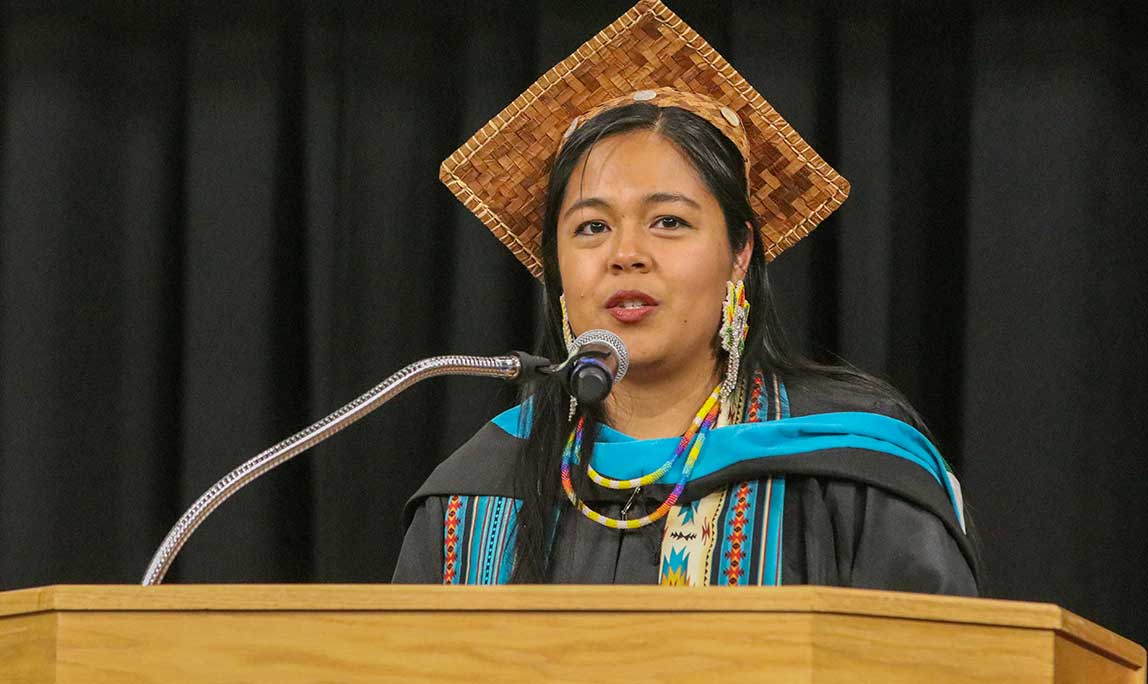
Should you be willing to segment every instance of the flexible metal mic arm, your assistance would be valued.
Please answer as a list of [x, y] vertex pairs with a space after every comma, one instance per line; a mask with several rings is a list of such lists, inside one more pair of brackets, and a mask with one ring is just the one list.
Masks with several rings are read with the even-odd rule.
[[452, 355], [428, 358], [406, 366], [364, 394], [317, 422], [257, 455], [230, 472], [196, 500], [171, 529], [152, 559], [142, 580], [144, 586], [161, 584], [175, 557], [191, 535], [210, 513], [236, 492], [262, 475], [335, 434], [368, 414], [416, 383], [428, 378], [447, 375], [497, 377], [516, 382], [525, 382], [553, 369], [549, 360], [519, 352], [510, 355], [491, 357]]

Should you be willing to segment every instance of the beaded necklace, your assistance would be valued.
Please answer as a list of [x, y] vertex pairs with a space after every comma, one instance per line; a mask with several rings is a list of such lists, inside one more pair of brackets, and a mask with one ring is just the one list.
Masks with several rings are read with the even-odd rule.
[[602, 525], [615, 529], [638, 529], [663, 518], [675, 504], [685, 487], [705, 440], [706, 435], [717, 419], [720, 409], [719, 401], [721, 386], [718, 385], [696, 414], [690, 427], [682, 437], [673, 455], [658, 469], [644, 476], [627, 480], [616, 480], [602, 476], [587, 463], [587, 474], [596, 484], [613, 489], [635, 489], [654, 482], [671, 469], [689, 446], [689, 453], [684, 464], [681, 477], [668, 497], [654, 512], [633, 520], [609, 518], [591, 509], [576, 496], [571, 479], [571, 462], [578, 464], [584, 432], [584, 417], [580, 417], [564, 451], [561, 467], [561, 480], [563, 488], [572, 505], [588, 518]]

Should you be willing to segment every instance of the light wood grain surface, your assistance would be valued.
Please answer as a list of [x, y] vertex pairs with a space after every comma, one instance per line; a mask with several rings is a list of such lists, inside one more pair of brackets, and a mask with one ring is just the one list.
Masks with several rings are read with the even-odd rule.
[[0, 682], [261, 682], [469, 681], [708, 681], [768, 677], [770, 682], [1145, 682], [1145, 651], [1137, 645], [1054, 605], [821, 587], [735, 588], [588, 587], [584, 586], [468, 587], [378, 585], [172, 585], [164, 586], [56, 586], [0, 593]]

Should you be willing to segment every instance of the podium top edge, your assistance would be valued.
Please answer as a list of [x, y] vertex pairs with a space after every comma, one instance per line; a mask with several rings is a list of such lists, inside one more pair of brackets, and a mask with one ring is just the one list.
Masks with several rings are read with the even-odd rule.
[[1081, 643], [1105, 651], [1133, 666], [1145, 667], [1145, 651], [1141, 646], [1052, 604], [820, 586], [667, 588], [656, 586], [546, 585], [480, 587], [370, 584], [176, 584], [147, 587], [136, 585], [57, 585], [0, 592], [0, 619], [43, 612], [187, 611], [455, 611], [518, 611], [686, 613], [694, 612], [831, 614], [1052, 630]]

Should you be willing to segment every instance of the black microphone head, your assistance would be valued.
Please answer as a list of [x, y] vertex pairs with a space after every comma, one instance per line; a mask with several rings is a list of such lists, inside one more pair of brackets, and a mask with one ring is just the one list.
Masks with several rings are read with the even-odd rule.
[[577, 361], [571, 373], [570, 386], [571, 394], [582, 404], [596, 404], [602, 401], [611, 391], [613, 382], [609, 371], [603, 362], [594, 358], [585, 358]]
[[611, 382], [618, 382], [622, 380], [628, 370], [629, 360], [628, 350], [622, 340], [615, 333], [602, 329], [592, 329], [578, 336], [574, 341], [572, 346], [576, 351], [588, 347], [600, 345], [608, 349], [616, 365]]

